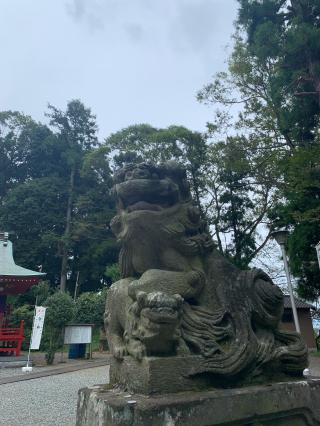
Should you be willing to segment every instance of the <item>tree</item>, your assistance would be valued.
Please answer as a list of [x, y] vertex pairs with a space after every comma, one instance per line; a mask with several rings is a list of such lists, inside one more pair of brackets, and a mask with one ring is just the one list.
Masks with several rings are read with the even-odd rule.
[[72, 244], [72, 252], [73, 258], [71, 270], [75, 275], [78, 270], [79, 274], [79, 282], [82, 291], [95, 290], [100, 288], [107, 282], [111, 283], [105, 275], [105, 270], [106, 264], [112, 264], [117, 261], [119, 248], [109, 226], [110, 221], [115, 214], [115, 201], [111, 194], [111, 189], [113, 184], [111, 172], [109, 165], [109, 153], [105, 146], [101, 147], [88, 152], [84, 157], [82, 167], [80, 171], [80, 182], [74, 202], [74, 207], [72, 227], [70, 237]]
[[56, 352], [62, 344], [62, 332], [65, 325], [73, 319], [74, 315], [74, 303], [72, 299], [67, 293], [57, 292], [47, 298], [43, 305], [47, 307], [44, 328], [44, 340], [43, 345], [46, 350], [46, 358], [47, 364], [51, 365], [53, 363]]
[[286, 148], [292, 151], [297, 146], [304, 145], [315, 139], [312, 130], [316, 127], [320, 104], [316, 89], [319, 85], [320, 45], [318, 14], [319, 10], [318, 0], [314, 1], [298, 0], [290, 2], [282, 0], [271, 1], [267, 0], [257, 1], [239, 0], [240, 6], [238, 22], [238, 31], [235, 36], [235, 45], [229, 61], [229, 73], [219, 73], [212, 83], [208, 84], [198, 95], [199, 101], [219, 103], [225, 105], [244, 104], [237, 127], [245, 128], [260, 137], [268, 148]]
[[65, 293], [66, 287], [68, 267], [68, 262], [70, 247], [72, 219], [73, 213], [76, 181], [79, 176], [84, 154], [97, 145], [97, 138], [96, 134], [97, 128], [95, 117], [88, 108], [85, 108], [83, 104], [78, 100], [73, 100], [68, 103], [66, 111], [62, 111], [51, 105], [49, 105], [50, 112], [47, 114], [50, 119], [50, 125], [54, 128], [58, 130], [60, 139], [67, 145], [67, 159], [69, 180], [68, 185], [68, 198], [67, 203], [64, 234], [61, 240], [61, 267], [60, 290]]
[[[280, 64], [279, 75], [282, 79], [282, 86], [287, 85], [288, 94], [294, 95], [297, 99], [293, 106], [302, 112], [300, 98], [306, 98], [304, 105], [314, 108], [316, 104], [320, 107], [320, 43], [319, 39], [320, 31], [319, 15], [320, 11], [320, 0], [293, 0], [289, 1], [279, 0], [275, 1], [265, 0], [261, 2], [244, 0], [240, 0], [239, 23], [245, 28], [248, 38], [248, 44], [251, 51], [259, 60], [274, 59]], [[304, 129], [304, 125], [297, 127], [300, 132]], [[306, 115], [301, 113], [301, 118], [305, 121]], [[265, 44], [266, 36], [269, 41]], [[300, 143], [302, 138], [300, 133]]]
[[34, 179], [18, 185], [7, 194], [0, 208], [0, 220], [4, 229], [14, 230], [14, 235], [10, 236], [14, 243], [14, 256], [17, 263], [34, 270], [42, 264], [42, 270], [48, 273], [47, 277], [53, 284], [59, 280], [60, 259], [58, 255], [59, 251], [59, 242], [64, 230], [65, 216], [64, 212], [67, 205], [67, 201], [68, 195], [65, 186], [65, 179], [49, 177]]
[[266, 218], [266, 211], [273, 199], [268, 178], [271, 172], [266, 173], [266, 169], [262, 172], [259, 162], [261, 158], [256, 155], [257, 146], [256, 141], [243, 137], [229, 138], [224, 142], [212, 143], [203, 135], [188, 130], [182, 127], [173, 126], [166, 129], [156, 129], [146, 125], [130, 126], [106, 139], [107, 147], [115, 152], [114, 161], [119, 167], [128, 160], [132, 162], [151, 161], [167, 161], [173, 159], [183, 164], [187, 170], [187, 174], [194, 197], [203, 217], [211, 228], [216, 239], [218, 248], [239, 266], [246, 267], [253, 258], [264, 246], [269, 235], [258, 244], [256, 237], [257, 231], [261, 223]]
[[80, 295], [76, 300], [75, 305], [75, 314], [74, 318], [76, 322], [81, 323], [89, 324], [93, 324], [97, 327], [103, 327], [103, 315], [105, 310], [105, 306], [107, 294], [106, 289], [101, 290], [103, 291], [97, 292], [85, 292]]
[[[77, 101], [71, 101], [66, 113], [54, 109], [55, 125], [52, 130], [22, 114], [13, 112], [0, 113], [0, 158], [3, 167], [0, 172], [1, 189], [0, 220], [4, 228], [15, 233], [9, 237], [14, 240], [15, 258], [18, 264], [35, 269], [41, 265], [43, 271], [47, 272], [52, 286], [56, 286], [61, 279], [61, 260], [67, 263], [68, 286], [72, 292], [77, 276], [81, 291], [101, 288], [110, 279], [104, 276], [106, 265], [115, 263], [119, 251], [108, 225], [115, 212], [115, 204], [110, 192], [112, 185], [112, 174], [109, 164], [109, 153], [105, 146], [95, 147], [96, 140], [94, 123], [91, 119], [90, 112]], [[74, 185], [70, 193], [71, 180]], [[70, 179], [74, 170], [74, 179]]]
[[270, 237], [270, 233], [264, 234], [262, 238], [258, 239], [262, 225], [266, 220], [267, 211], [274, 202], [272, 187], [272, 182], [269, 178], [270, 171], [266, 169], [262, 170], [255, 155], [254, 145], [244, 137], [228, 137], [225, 142], [217, 142], [211, 145], [208, 150], [208, 157], [210, 165], [207, 170], [206, 188], [208, 192], [206, 207], [206, 213], [213, 230], [213, 235], [217, 242], [218, 249], [226, 255], [238, 266], [242, 268], [247, 268], [249, 264], [263, 248]]
[[47, 126], [37, 123], [30, 117], [17, 112], [8, 111], [0, 112], [0, 200], [7, 194], [9, 190], [22, 183], [33, 178], [44, 177], [51, 175], [57, 176], [64, 170], [65, 164], [60, 154], [62, 150], [53, 134]]
[[[293, 274], [299, 278], [298, 292], [302, 296], [316, 300], [320, 295], [319, 284], [320, 275], [316, 258], [315, 245], [320, 238], [320, 228], [319, 221], [320, 203], [319, 194], [320, 180], [319, 169], [320, 165], [319, 154], [320, 141], [318, 127], [320, 112], [320, 26], [319, 20], [320, 1], [292, 0], [288, 2], [266, 2], [250, 5], [245, 1], [241, 1], [239, 21], [247, 30], [249, 50], [261, 61], [273, 60], [277, 67], [274, 78], [273, 95], [282, 100], [279, 115], [283, 124], [281, 130], [284, 137], [291, 141], [291, 152], [282, 163], [284, 184], [280, 186], [280, 193], [287, 199], [279, 209], [279, 215], [276, 210], [270, 214], [282, 224], [291, 225], [293, 229], [289, 242], [290, 265]], [[262, 39], [266, 40], [272, 35], [278, 39], [271, 53], [260, 47]], [[270, 12], [267, 19], [265, 13], [268, 6]], [[253, 13], [256, 19], [252, 19]]]
[[315, 143], [308, 147], [299, 148], [295, 154], [288, 160], [286, 171], [287, 180], [283, 192], [285, 198], [270, 212], [270, 216], [279, 227], [284, 226], [290, 226], [292, 230], [290, 236], [288, 243], [288, 251], [292, 273], [298, 278], [298, 293], [303, 297], [310, 300], [317, 300], [320, 296], [320, 274], [315, 247], [320, 238], [320, 143]]
[[[320, 109], [319, 96], [320, 54], [319, 19], [320, 5], [319, 1], [295, 0], [290, 1], [280, 0], [239, 0], [240, 5], [234, 49], [229, 61], [229, 69], [227, 73], [221, 73], [199, 93], [198, 99], [203, 102], [219, 104], [223, 108], [229, 108], [233, 105], [243, 105], [235, 128], [256, 144], [257, 159], [261, 158], [262, 169], [269, 168], [275, 172], [272, 182], [276, 203], [274, 208], [269, 210], [269, 219], [274, 220], [276, 224], [292, 224], [294, 228], [289, 244], [292, 262], [291, 267], [295, 275], [299, 277], [303, 288], [312, 287], [318, 277], [314, 273], [312, 279], [310, 273], [315, 261], [314, 239], [320, 239], [318, 223], [314, 218], [319, 206], [318, 181], [311, 186], [308, 178], [297, 179], [297, 163], [301, 164], [305, 174], [315, 176], [319, 166], [318, 157], [311, 158], [318, 146], [317, 132]], [[221, 117], [225, 114], [220, 112], [211, 128], [217, 128]], [[313, 238], [303, 239], [296, 236], [300, 234], [313, 234]], [[300, 246], [303, 240], [305, 244], [304, 249]], [[299, 257], [294, 255], [299, 252]]]

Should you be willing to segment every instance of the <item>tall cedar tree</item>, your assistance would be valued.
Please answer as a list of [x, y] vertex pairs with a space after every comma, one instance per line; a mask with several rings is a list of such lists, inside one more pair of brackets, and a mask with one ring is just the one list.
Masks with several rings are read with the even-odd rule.
[[50, 119], [50, 124], [53, 128], [58, 130], [58, 136], [66, 143], [67, 149], [67, 172], [69, 176], [67, 206], [66, 210], [64, 234], [60, 244], [61, 262], [60, 290], [65, 293], [66, 289], [68, 266], [68, 260], [71, 255], [70, 249], [71, 245], [71, 231], [74, 207], [76, 181], [79, 177], [83, 161], [84, 155], [97, 145], [97, 138], [96, 134], [97, 128], [95, 118], [92, 114], [90, 109], [86, 108], [79, 100], [74, 100], [68, 103], [66, 111], [62, 111], [49, 104], [49, 112], [47, 115]]
[[295, 276], [299, 278], [299, 293], [304, 296], [315, 299], [320, 295], [320, 276], [316, 258], [315, 245], [320, 239], [319, 211], [320, 207], [319, 154], [320, 74], [320, 0], [239, 0], [240, 5], [234, 49], [230, 58], [228, 73], [219, 73], [212, 83], [208, 84], [199, 94], [199, 101], [218, 103], [228, 108], [239, 103], [243, 105], [236, 128], [246, 135], [247, 141], [256, 143], [257, 157], [261, 156], [260, 169], [269, 168], [274, 171], [273, 190], [276, 202], [270, 210], [269, 217], [272, 226], [292, 226], [293, 230], [289, 242], [290, 267]]

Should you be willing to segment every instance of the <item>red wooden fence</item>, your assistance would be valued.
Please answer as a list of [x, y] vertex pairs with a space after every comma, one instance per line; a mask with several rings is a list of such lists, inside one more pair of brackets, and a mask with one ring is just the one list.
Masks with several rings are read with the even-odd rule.
[[6, 352], [10, 354], [14, 354], [16, 356], [20, 356], [22, 342], [24, 339], [23, 333], [24, 325], [24, 321], [22, 320], [19, 328], [0, 328], [0, 352]]

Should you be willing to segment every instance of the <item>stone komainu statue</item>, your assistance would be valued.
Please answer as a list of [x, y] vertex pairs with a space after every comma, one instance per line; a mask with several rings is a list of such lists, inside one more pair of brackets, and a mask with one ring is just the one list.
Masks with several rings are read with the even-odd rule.
[[205, 373], [214, 383], [233, 383], [269, 379], [280, 374], [301, 375], [307, 364], [307, 348], [297, 333], [280, 330], [279, 325], [283, 310], [283, 296], [279, 289], [262, 270], [241, 271], [217, 251], [197, 208], [192, 200], [184, 169], [173, 162], [157, 165], [145, 163], [137, 165], [129, 164], [116, 173], [114, 190], [118, 201], [118, 215], [111, 221], [111, 227], [122, 246], [119, 259], [122, 279], [111, 286], [108, 293], [105, 320], [109, 345], [112, 353], [118, 360], [128, 355], [140, 360], [149, 356], [184, 356], [197, 355], [200, 360], [191, 368], [190, 377]]

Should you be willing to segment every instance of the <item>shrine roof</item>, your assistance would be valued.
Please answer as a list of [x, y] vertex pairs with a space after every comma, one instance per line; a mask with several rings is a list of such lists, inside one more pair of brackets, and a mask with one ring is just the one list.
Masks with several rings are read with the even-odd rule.
[[[298, 309], [311, 309], [315, 310], [316, 309], [312, 304], [308, 303], [296, 298], [294, 298], [296, 307]], [[284, 308], [291, 309], [292, 309], [292, 307], [290, 297], [289, 295], [284, 295]]]
[[45, 276], [47, 274], [24, 268], [15, 264], [13, 257], [13, 252], [12, 243], [8, 240], [4, 238], [0, 238], [0, 276], [9, 277], [15, 277], [19, 278], [24, 277], [36, 277], [40, 278]]

